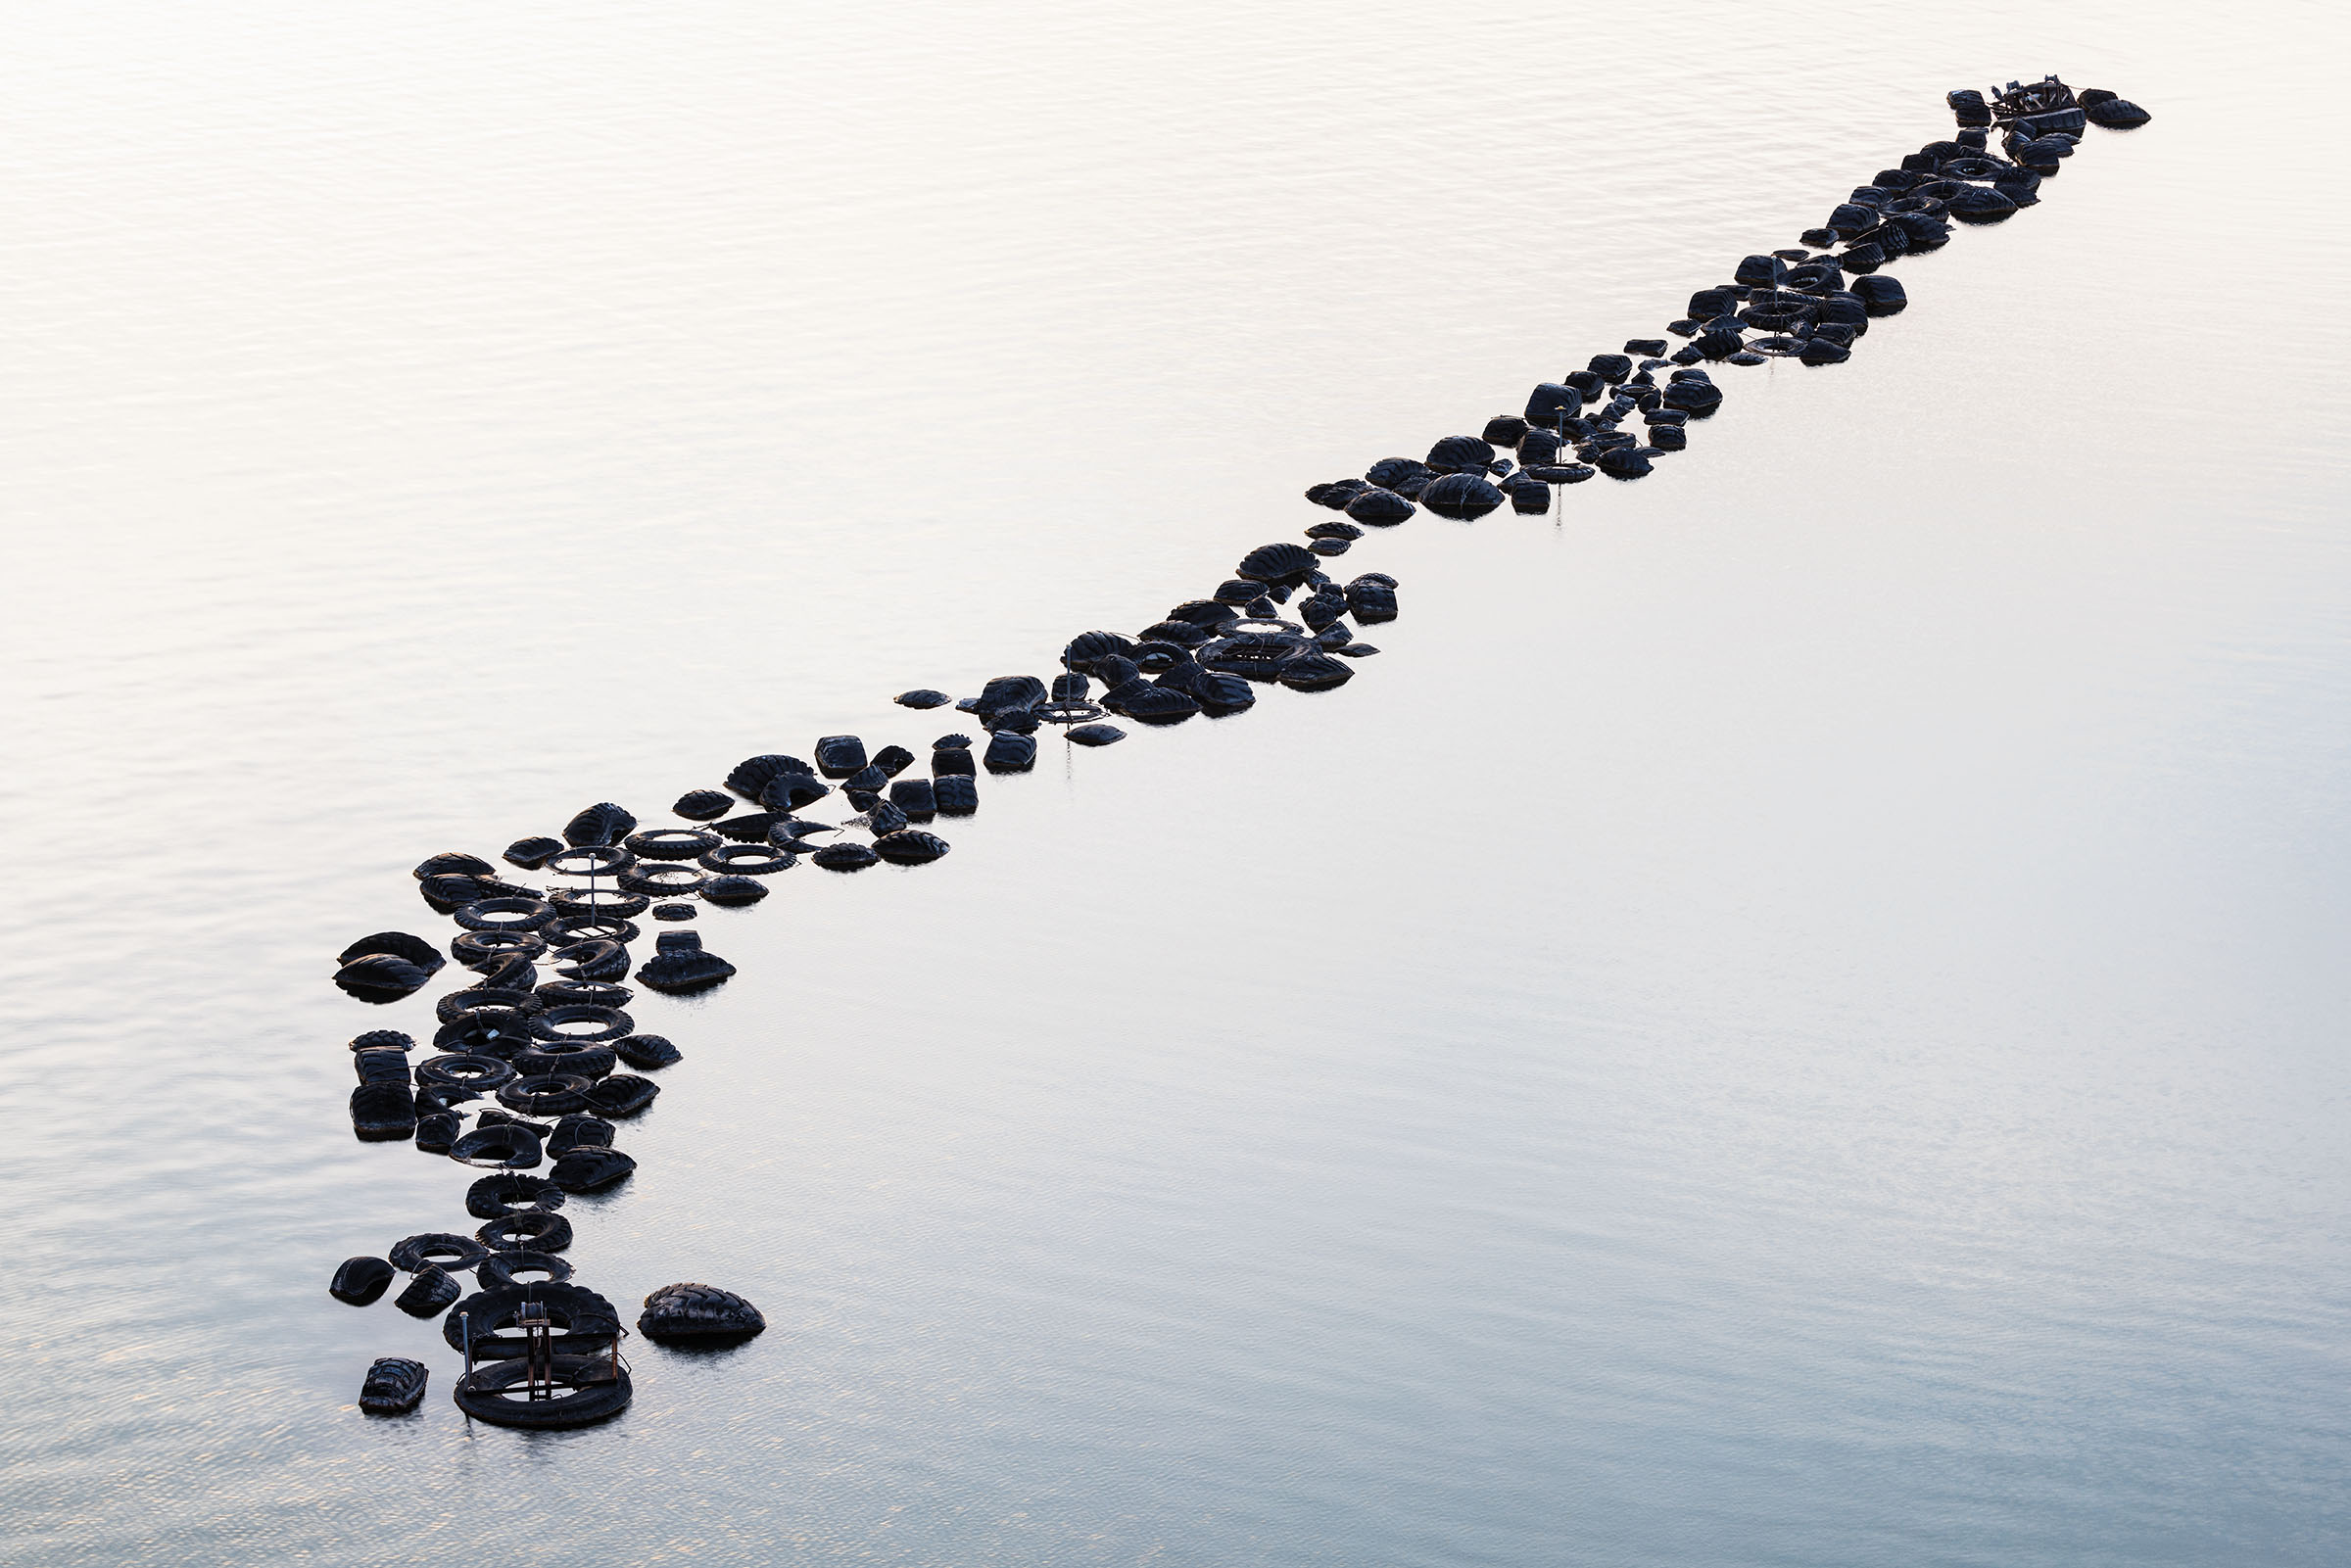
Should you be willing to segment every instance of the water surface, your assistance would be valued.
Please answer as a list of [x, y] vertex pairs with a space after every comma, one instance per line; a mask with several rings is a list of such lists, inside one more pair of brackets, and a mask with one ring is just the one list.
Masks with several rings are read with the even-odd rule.
[[[1574, 14], [1522, 8], [346, 7], [110, 5], [20, 17], [6, 71], [0, 475], [9, 520], [6, 796], [20, 898], [6, 964], [5, 1562], [546, 1562], [1978, 1565], [2340, 1562], [2351, 1531], [2344, 752], [2351, 727], [2333, 12], [2006, 5]], [[462, 1220], [458, 1167], [348, 1137], [348, 1036], [430, 1021], [431, 995], [364, 1010], [325, 984], [334, 951], [385, 926], [441, 933], [407, 874], [430, 850], [495, 848], [608, 797], [647, 817], [744, 757], [844, 730], [919, 747], [951, 722], [888, 707], [893, 691], [1043, 669], [1075, 630], [1140, 626], [1316, 517], [1297, 492], [1514, 407], [1528, 387], [1660, 322], [1946, 122], [1942, 91], [2048, 70], [2147, 103], [2148, 130], [2093, 137], [2034, 212], [1899, 268], [1915, 304], [1839, 369], [1726, 372], [1726, 409], [1642, 485], [1580, 487], [1558, 518], [1409, 523], [1342, 563], [1399, 576], [1405, 611], [1352, 685], [993, 780], [942, 864], [844, 878], [796, 869], [763, 905], [701, 922], [743, 975], [711, 998], [635, 1007], [688, 1053], [625, 1141], [644, 1168], [619, 1194], [575, 1204], [583, 1278], [620, 1302], [681, 1277], [746, 1291], [774, 1327], [725, 1356], [637, 1348], [638, 1402], [610, 1427], [552, 1437], [466, 1428], [433, 1327], [324, 1296], [338, 1259]], [[425, 1354], [435, 1386], [417, 1418], [370, 1423], [351, 1403], [369, 1357]]]

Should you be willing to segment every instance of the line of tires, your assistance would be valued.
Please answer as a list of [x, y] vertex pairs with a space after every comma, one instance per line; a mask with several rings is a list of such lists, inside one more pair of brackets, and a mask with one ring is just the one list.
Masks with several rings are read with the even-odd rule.
[[[978, 776], [1030, 772], [1045, 726], [1089, 748], [1126, 738], [1106, 714], [1153, 727], [1247, 712], [1264, 685], [1314, 693], [1337, 689], [1375, 648], [1356, 634], [1398, 617], [1396, 580], [1373, 571], [1337, 583], [1322, 564], [1422, 509], [1451, 520], [1549, 512], [1565, 488], [1596, 476], [1638, 481], [1721, 406], [1708, 364], [1845, 363], [1873, 321], [1904, 310], [1907, 295], [1883, 267], [1942, 248], [1957, 225], [1993, 224], [2034, 204], [2089, 124], [2130, 130], [2150, 117], [2109, 91], [2075, 91], [2053, 77], [1946, 99], [1960, 128], [1872, 176], [1794, 248], [1746, 257], [1729, 282], [1698, 291], [1663, 338], [1635, 340], [1530, 393], [1522, 412], [1494, 415], [1479, 435], [1443, 437], [1422, 459], [1383, 457], [1359, 477], [1310, 487], [1308, 500], [1344, 515], [1249, 552], [1207, 597], [1185, 600], [1134, 635], [1087, 631], [1066, 644], [1056, 677], [999, 676], [970, 699], [921, 688], [893, 699], [910, 710], [952, 706], [973, 716], [988, 744], [952, 733], [933, 741], [927, 778], [910, 774], [915, 753], [843, 735], [820, 737], [811, 762], [777, 752], [740, 762], [719, 787], [689, 790], [671, 808], [689, 827], [648, 829], [610, 801], [585, 808], [557, 835], [517, 838], [502, 856], [512, 869], [572, 879], [540, 888], [463, 851], [433, 855], [413, 870], [423, 899], [458, 927], [447, 959], [425, 938], [391, 930], [359, 939], [340, 954], [334, 981], [355, 999], [388, 1005], [420, 991], [452, 960], [475, 978], [436, 1000], [433, 1054], [410, 1068], [411, 1036], [378, 1029], [352, 1040], [354, 1132], [364, 1141], [411, 1140], [420, 1150], [487, 1170], [466, 1192], [475, 1233], [424, 1232], [341, 1265], [329, 1292], [353, 1306], [373, 1304], [405, 1272], [398, 1308], [443, 1321], [444, 1339], [483, 1364], [457, 1384], [456, 1402], [478, 1418], [523, 1427], [581, 1425], [616, 1414], [631, 1398], [619, 1315], [603, 1297], [572, 1281], [565, 1195], [604, 1191], [630, 1178], [637, 1163], [614, 1146], [615, 1122], [645, 1113], [660, 1090], [641, 1075], [683, 1060], [669, 1039], [637, 1031], [627, 985], [639, 916], [674, 925], [696, 919], [698, 905], [747, 907], [803, 858], [832, 873], [934, 863], [950, 850], [926, 825], [979, 811]], [[758, 1308], [733, 1292], [687, 1281], [648, 1294], [637, 1328], [657, 1342], [738, 1343], [765, 1329]], [[737, 972], [690, 930], [663, 930], [633, 979], [661, 995], [689, 995], [722, 984]], [[370, 1369], [359, 1403], [373, 1414], [414, 1409], [429, 1378], [421, 1361], [385, 1357]], [[524, 1315], [550, 1322], [553, 1360], [535, 1379], [521, 1371]], [[837, 793], [855, 815], [831, 824], [798, 815]]]

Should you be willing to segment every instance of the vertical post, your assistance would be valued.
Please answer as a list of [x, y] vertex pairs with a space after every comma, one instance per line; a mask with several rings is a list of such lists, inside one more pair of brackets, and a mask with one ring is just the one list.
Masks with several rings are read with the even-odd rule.
[[470, 1376], [474, 1370], [474, 1363], [469, 1313], [460, 1313], [460, 1322], [463, 1335], [463, 1347], [466, 1376]]

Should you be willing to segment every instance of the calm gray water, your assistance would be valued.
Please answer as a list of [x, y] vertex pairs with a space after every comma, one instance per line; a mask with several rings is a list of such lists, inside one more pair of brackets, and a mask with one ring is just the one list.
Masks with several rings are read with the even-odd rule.
[[[0, 77], [11, 258], [1, 272], [0, 475], [8, 521], [5, 799], [18, 897], [0, 983], [8, 1265], [0, 1274], [0, 1560], [30, 1565], [450, 1562], [1928, 1565], [2338, 1564], [2351, 1550], [2349, 815], [2340, 804], [2351, 721], [2338, 12], [2114, 4], [1739, 8], [655, 6], [19, 7]], [[918, 746], [954, 723], [888, 706], [895, 690], [1043, 669], [1075, 630], [1138, 627], [1315, 518], [1298, 490], [1463, 430], [1636, 332], [1946, 125], [1942, 91], [2052, 69], [2143, 101], [2153, 126], [2091, 139], [2035, 211], [1900, 268], [1915, 303], [1842, 368], [1727, 371], [1727, 406], [1647, 483], [1572, 490], [1561, 517], [1406, 525], [1346, 558], [1401, 578], [1405, 612], [1352, 685], [996, 780], [939, 866], [844, 878], [796, 869], [764, 905], [701, 923], [743, 975], [709, 999], [636, 1006], [689, 1055], [624, 1140], [645, 1168], [614, 1197], [574, 1203], [584, 1279], [620, 1302], [681, 1277], [746, 1291], [773, 1328], [719, 1357], [636, 1346], [637, 1404], [610, 1427], [549, 1437], [466, 1427], [433, 1327], [324, 1295], [338, 1259], [463, 1220], [459, 1167], [348, 1135], [349, 1035], [429, 1023], [431, 995], [365, 1010], [325, 983], [341, 945], [384, 926], [441, 933], [407, 874], [430, 850], [496, 848], [608, 797], [648, 819], [742, 757], [844, 730]], [[372, 1355], [433, 1362], [420, 1414], [370, 1422], [351, 1402]]]

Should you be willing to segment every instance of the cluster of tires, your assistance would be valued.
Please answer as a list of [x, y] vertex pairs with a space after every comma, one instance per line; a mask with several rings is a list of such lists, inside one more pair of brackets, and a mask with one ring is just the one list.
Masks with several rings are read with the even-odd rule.
[[[1152, 728], [1247, 712], [1265, 685], [1317, 693], [1343, 686], [1374, 648], [1358, 632], [1398, 618], [1396, 579], [1373, 571], [1339, 582], [1325, 568], [1372, 529], [1397, 526], [1422, 508], [1450, 520], [1549, 512], [1562, 488], [1596, 476], [1638, 480], [1722, 404], [1709, 364], [1843, 363], [1874, 320], [1901, 312], [1907, 296], [1883, 267], [1946, 244], [1953, 224], [1991, 224], [2034, 203], [2088, 125], [2132, 129], [2150, 117], [2108, 91], [2072, 91], [2056, 77], [1947, 97], [1959, 129], [1871, 177], [1795, 247], [1745, 258], [1730, 282], [1698, 291], [1663, 338], [1638, 339], [1532, 391], [1521, 412], [1494, 415], [1479, 435], [1443, 437], [1421, 459], [1383, 457], [1357, 477], [1310, 487], [1306, 499], [1340, 515], [1244, 554], [1226, 581], [1131, 635], [1092, 630], [1068, 641], [1055, 677], [999, 676], [971, 698], [920, 688], [894, 699], [911, 710], [955, 706], [988, 737], [948, 733], [932, 741], [927, 776], [911, 750], [840, 734], [817, 740], [811, 761], [776, 752], [741, 761], [718, 787], [689, 790], [671, 808], [685, 826], [647, 829], [610, 801], [583, 809], [558, 835], [517, 838], [502, 855], [510, 873], [469, 853], [438, 853], [413, 869], [424, 902], [460, 927], [447, 953], [405, 931], [375, 932], [343, 950], [334, 981], [356, 999], [390, 1004], [419, 991], [452, 960], [474, 977], [438, 998], [431, 1053], [410, 1068], [411, 1036], [380, 1029], [352, 1040], [354, 1132], [497, 1171], [473, 1183], [466, 1206], [484, 1224], [471, 1236], [426, 1232], [338, 1271], [332, 1294], [363, 1306], [408, 1273], [395, 1305], [415, 1315], [443, 1315], [445, 1337], [492, 1365], [460, 1384], [457, 1400], [469, 1412], [525, 1426], [602, 1419], [628, 1402], [617, 1317], [603, 1298], [570, 1281], [563, 1195], [603, 1191], [630, 1177], [636, 1162], [614, 1147], [615, 1120], [643, 1113], [659, 1089], [643, 1075], [682, 1059], [666, 1037], [636, 1031], [627, 980], [671, 996], [710, 989], [736, 973], [691, 930], [664, 930], [632, 974], [638, 917], [682, 924], [705, 905], [750, 906], [802, 858], [831, 873], [934, 863], [950, 849], [930, 826], [979, 811], [979, 776], [1030, 772], [1047, 726], [1078, 746], [1106, 746], [1127, 737], [1111, 715]], [[739, 1340], [765, 1326], [749, 1303], [714, 1287], [681, 1283], [649, 1295], [638, 1328], [655, 1340]], [[561, 1359], [583, 1379], [563, 1409], [515, 1415], [515, 1325], [524, 1309], [563, 1319]], [[369, 1373], [362, 1408], [413, 1409], [427, 1378], [422, 1363], [389, 1357]], [[838, 794], [853, 815], [832, 824], [799, 815]], [[514, 879], [513, 871], [569, 879], [546, 887]], [[455, 1276], [470, 1269], [482, 1289], [466, 1297]]]
[[1348, 518], [1308, 528], [1309, 549], [1323, 555], [1342, 554], [1367, 527], [1394, 527], [1423, 508], [1443, 518], [1470, 522], [1509, 504], [1519, 514], [1547, 514], [1567, 487], [1600, 475], [1630, 482], [1651, 474], [1656, 459], [1687, 450], [1690, 426], [1714, 414], [1723, 400], [1709, 365], [1758, 365], [1784, 359], [1817, 367], [1847, 362], [1874, 320], [1899, 313], [1908, 304], [1901, 284], [1881, 270], [1903, 257], [1941, 249], [1959, 225], [1994, 224], [2037, 203], [2040, 182], [2058, 173], [2087, 125], [2126, 130], [2148, 122], [2147, 111], [2099, 88], [2077, 93], [2053, 76], [2032, 85], [1947, 95], [1959, 127], [1952, 139], [1931, 142], [1852, 190], [1821, 226], [1803, 231], [1798, 246], [1744, 258], [1730, 282], [1698, 290], [1665, 331], [1674, 339], [1630, 339], [1619, 353], [1596, 355], [1585, 368], [1536, 386], [1521, 411], [1492, 416], [1478, 436], [1448, 436], [1420, 459], [1388, 456], [1370, 465], [1362, 476], [1312, 486], [1306, 499]]

